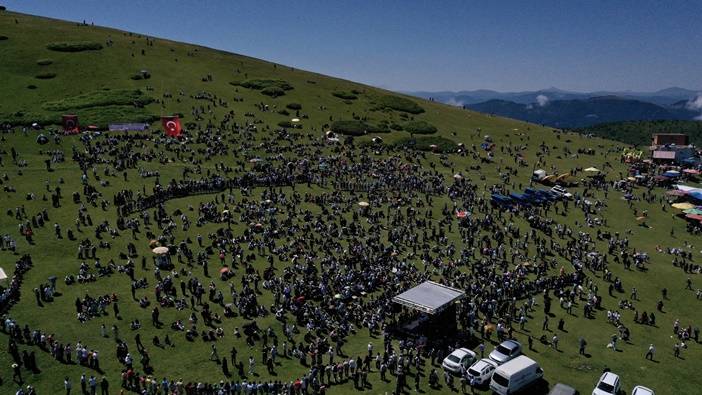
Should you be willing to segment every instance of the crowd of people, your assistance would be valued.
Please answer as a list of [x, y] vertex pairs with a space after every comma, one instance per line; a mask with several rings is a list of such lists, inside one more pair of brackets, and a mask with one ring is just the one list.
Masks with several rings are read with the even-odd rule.
[[[257, 123], [236, 124], [230, 116], [216, 126], [200, 127], [181, 142], [145, 133], [108, 136], [82, 135], [71, 157], [80, 170], [80, 189], [72, 192], [73, 207], [65, 202], [59, 186], [47, 187], [56, 208], [76, 211], [75, 222], [55, 224], [51, 238], [76, 244], [78, 264], [56, 269], [56, 276], [36, 288], [37, 305], [52, 301], [58, 275], [65, 279], [66, 293], [74, 294], [77, 321], [101, 320], [101, 336], [115, 339], [115, 350], [100, 350], [121, 365], [121, 388], [143, 394], [321, 394], [352, 381], [355, 388], [370, 390], [374, 381], [395, 381], [395, 394], [422, 386], [424, 377], [431, 388], [457, 388], [453, 376], [438, 374], [438, 363], [463, 340], [476, 344], [511, 338], [524, 327], [540, 303], [546, 315], [540, 340], [558, 349], [558, 335], [546, 335], [553, 299], [559, 302], [558, 314], [604, 320], [618, 328], [610, 343], [616, 350], [618, 338], [627, 341], [633, 334], [624, 323], [623, 310], [634, 310], [636, 324], [657, 325], [653, 308], [638, 307], [634, 289], [627, 300], [628, 285], [611, 271], [614, 265], [647, 269], [647, 256], [630, 245], [628, 233], [610, 232], [605, 216], [607, 194], [616, 186], [600, 177], [585, 181], [573, 200], [560, 199], [537, 205], [494, 205], [489, 196], [524, 187], [516, 178], [523, 165], [523, 141], [504, 147], [475, 169], [476, 178], [461, 175], [447, 153], [426, 154], [381, 144], [355, 145], [353, 141], [329, 143], [323, 133], [293, 133], [283, 128], [255, 138]], [[466, 291], [456, 310], [456, 319], [465, 339], [404, 339], [398, 330], [409, 317], [392, 302], [394, 296], [428, 279]], [[39, 347], [64, 364], [77, 363], [101, 373], [98, 351], [80, 343], [59, 343], [53, 335], [21, 326], [6, 314], [2, 331], [10, 335], [10, 351], [19, 343]], [[226, 379], [198, 382], [168, 376], [148, 348], [209, 348], [211, 358]], [[19, 297], [23, 274], [33, 266], [28, 254], [18, 261], [10, 285], [0, 292], [0, 313], [7, 314]], [[19, 235], [34, 243], [33, 232], [46, 232], [47, 209], [29, 217], [20, 206], [10, 213], [17, 220]], [[78, 290], [83, 283], [116, 284], [129, 278], [132, 299], [113, 290], [97, 297]], [[674, 265], [691, 275], [700, 271], [689, 249], [674, 253]], [[699, 329], [681, 321], [673, 330], [681, 344], [698, 339]], [[250, 356], [235, 347], [220, 355], [219, 350], [228, 338], [244, 339]], [[178, 161], [181, 178], [162, 182], [165, 164]], [[351, 349], [352, 339], [363, 331], [372, 339], [365, 350]], [[494, 166], [501, 182], [486, 183], [479, 166]], [[105, 322], [117, 322], [124, 315], [135, 340]], [[34, 369], [36, 359], [11, 352], [16, 363]], [[604, 310], [602, 283], [619, 308]], [[463, 147], [461, 155], [484, 158], [480, 147]], [[162, 321], [163, 310], [180, 312], [188, 317]], [[2, 238], [2, 249], [16, 250], [16, 244], [10, 234]], [[151, 319], [119, 308], [132, 302]], [[148, 259], [156, 246], [165, 248], [167, 258]], [[192, 113], [204, 114], [219, 101], [215, 98]], [[471, 384], [465, 374], [457, 379], [464, 393]], [[198, 205], [180, 204], [178, 199], [198, 196]], [[96, 389], [99, 379], [83, 377], [81, 383]], [[155, 336], [145, 343], [140, 339], [146, 325]], [[302, 373], [291, 379], [281, 364]], [[58, 149], [46, 152], [52, 158], [63, 158]], [[514, 166], [506, 165], [498, 157], [514, 158]], [[664, 309], [663, 298], [656, 308], [659, 313]]]

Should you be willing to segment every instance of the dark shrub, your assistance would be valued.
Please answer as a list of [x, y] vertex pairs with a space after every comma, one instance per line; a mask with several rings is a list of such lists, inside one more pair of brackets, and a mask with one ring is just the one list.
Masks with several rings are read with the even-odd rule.
[[414, 134], [432, 134], [437, 132], [437, 128], [433, 125], [427, 122], [423, 121], [411, 121], [404, 124], [403, 129], [408, 132]]
[[236, 86], [241, 86], [249, 89], [260, 90], [271, 87], [275, 87], [279, 88], [283, 90], [291, 90], [294, 88], [289, 83], [283, 80], [273, 79], [248, 79], [240, 82], [234, 81], [229, 83]]
[[268, 87], [261, 90], [261, 93], [267, 96], [274, 97], [272, 98], [283, 96], [285, 95], [285, 91], [281, 88], [273, 86], [269, 87]]
[[93, 107], [108, 106], [110, 105], [143, 106], [153, 102], [152, 98], [147, 96], [139, 90], [116, 89], [118, 90], [100, 90], [74, 96], [66, 97], [62, 99], [43, 103], [42, 108], [49, 111], [62, 111]]
[[52, 79], [56, 77], [56, 74], [54, 73], [48, 72], [46, 73], [41, 73], [35, 76], [35, 78], [40, 79]]
[[[415, 138], [408, 137], [404, 137], [398, 140], [394, 144], [395, 146], [404, 147], [421, 151], [428, 151], [443, 152], [447, 153], [456, 152], [458, 145], [453, 141], [444, 137], [434, 136], [423, 136]], [[437, 147], [433, 149], [432, 144]]]
[[357, 96], [349, 92], [343, 91], [334, 91], [336, 92], [332, 92], [332, 95], [338, 98], [340, 98], [346, 100], [353, 100], [357, 99]]
[[359, 136], [369, 133], [388, 133], [389, 129], [382, 125], [374, 125], [358, 120], [340, 120], [332, 123], [331, 128], [334, 132], [346, 135]]
[[400, 111], [413, 114], [418, 114], [424, 112], [423, 108], [413, 101], [402, 97], [390, 95], [386, 95], [378, 98], [377, 101], [382, 108]]
[[100, 50], [103, 48], [102, 44], [95, 42], [89, 42], [56, 42], [47, 44], [47, 49], [55, 51], [64, 52], [77, 52], [93, 50]]

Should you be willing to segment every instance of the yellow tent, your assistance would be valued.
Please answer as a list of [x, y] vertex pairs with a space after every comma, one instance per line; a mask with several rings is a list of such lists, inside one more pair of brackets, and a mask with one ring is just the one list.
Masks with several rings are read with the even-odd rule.
[[684, 202], [682, 203], [678, 203], [672, 204], [672, 207], [677, 208], [675, 209], [686, 210], [691, 209], [696, 207], [696, 206], [690, 203]]

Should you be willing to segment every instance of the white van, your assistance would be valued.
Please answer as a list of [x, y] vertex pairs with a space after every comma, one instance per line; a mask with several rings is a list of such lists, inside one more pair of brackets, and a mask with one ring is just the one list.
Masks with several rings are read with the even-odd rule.
[[537, 362], [523, 355], [513, 359], [498, 367], [493, 373], [490, 384], [490, 389], [496, 393], [502, 395], [512, 394], [521, 390], [534, 383], [543, 376], [543, 371], [540, 367]]

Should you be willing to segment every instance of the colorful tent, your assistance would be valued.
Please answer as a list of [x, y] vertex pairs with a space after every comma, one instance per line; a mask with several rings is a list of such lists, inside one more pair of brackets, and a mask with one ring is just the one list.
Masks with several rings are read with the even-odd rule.
[[692, 204], [687, 202], [682, 202], [684, 203], [678, 203], [672, 204], [672, 207], [682, 210], [686, 210], [695, 208], [696, 206]]

